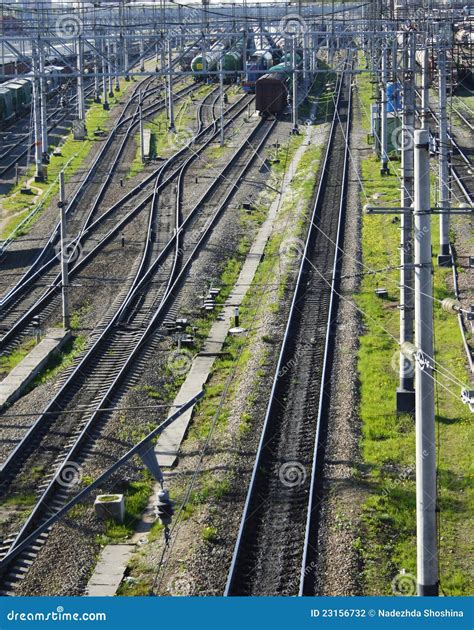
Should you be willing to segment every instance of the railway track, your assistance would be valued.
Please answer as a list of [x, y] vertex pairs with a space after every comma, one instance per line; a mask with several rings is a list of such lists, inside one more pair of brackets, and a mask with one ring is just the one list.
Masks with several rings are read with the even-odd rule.
[[452, 105], [452, 110], [461, 121], [467, 127], [472, 131], [474, 131], [474, 112], [457, 96], [453, 95], [451, 100], [455, 102]]
[[328, 144], [315, 198], [311, 222], [303, 251], [289, 316], [242, 517], [225, 591], [225, 596], [288, 595], [309, 594], [313, 555], [317, 542], [318, 471], [322, 445], [325, 406], [327, 402], [328, 367], [331, 360], [331, 343], [336, 303], [333, 291], [338, 261], [334, 245], [315, 228], [314, 223], [334, 242], [341, 243], [343, 239], [348, 149], [345, 141], [350, 131], [351, 99], [350, 79], [344, 74], [339, 84], [337, 101]]
[[[152, 200], [153, 196], [168, 186], [178, 175], [180, 165], [189, 151], [185, 145], [178, 153], [159, 167], [137, 186], [88, 226], [73, 243], [75, 248], [82, 248], [86, 254], [79, 259], [74, 259], [74, 249], [71, 253], [70, 278], [73, 279], [103, 248], [113, 238]], [[7, 306], [2, 305], [2, 317], [0, 324], [4, 332], [0, 340], [0, 353], [5, 354], [18, 344], [25, 335], [33, 332], [31, 326], [32, 318], [40, 313], [43, 320], [55, 305], [50, 303], [58, 296], [61, 280], [59, 257], [57, 255], [36, 272], [26, 286], [22, 286], [16, 295], [12, 295]], [[199, 110], [198, 132], [196, 138], [197, 142], [210, 133], [216, 134], [216, 121], [205, 126], [203, 114], [207, 98], [218, 99], [213, 92], [203, 101]], [[248, 102], [248, 97], [243, 97], [228, 108], [227, 112], [231, 113], [235, 108], [241, 114]], [[146, 185], [154, 182], [156, 190], [150, 192]], [[207, 144], [195, 153], [194, 158], [205, 148]], [[133, 201], [133, 207], [128, 210], [127, 203]], [[120, 215], [116, 213], [121, 206], [122, 210]], [[225, 125], [232, 124], [233, 117]], [[24, 292], [28, 286], [28, 294]], [[48, 311], [43, 310], [49, 305]]]
[[[89, 228], [93, 223], [97, 226], [98, 222], [94, 220], [105, 201], [105, 194], [111, 186], [126, 147], [138, 122], [138, 106], [135, 105], [133, 115], [126, 117], [125, 110], [109, 137], [94, 161], [87, 175], [73, 194], [66, 208], [66, 215], [68, 219], [68, 226], [70, 257], [75, 258], [75, 247], [79, 239]], [[49, 238], [25, 273], [21, 277], [2, 297], [0, 301], [0, 318], [6, 314], [9, 304], [14, 301], [28, 289], [33, 281], [37, 281], [46, 270], [57, 261], [57, 253], [54, 249], [59, 237], [59, 223], [57, 223]], [[121, 195], [119, 201], [112, 204], [108, 211], [102, 210], [104, 219], [142, 191], [145, 182], [142, 181], [129, 192]], [[164, 99], [142, 110], [149, 115], [154, 114], [164, 107]], [[195, 90], [195, 86], [187, 86], [176, 94], [177, 101]], [[121, 125], [129, 120], [129, 125], [123, 133], [120, 132]], [[106, 160], [110, 152], [112, 157], [111, 161]]]
[[[24, 134], [4, 151], [0, 156], [0, 178], [14, 168], [17, 163], [23, 158], [28, 155], [30, 151], [34, 148], [34, 142], [29, 142], [30, 132]], [[65, 111], [63, 107], [58, 107], [47, 116], [48, 126], [48, 133], [50, 133], [72, 113], [73, 107], [77, 99], [77, 95], [73, 95], [68, 101], [68, 106]], [[94, 85], [90, 84], [85, 88], [85, 97], [89, 98], [94, 91]], [[5, 165], [1, 163], [13, 153], [15, 154]], [[139, 83], [139, 85], [149, 82], [150, 78], [146, 78]], [[134, 90], [133, 99], [137, 98], [136, 90]], [[22, 148], [26, 141], [27, 145], [25, 149]], [[8, 129], [5, 133], [12, 133]], [[176, 65], [176, 60], [173, 65]]]
[[[97, 331], [94, 343], [69, 375], [44, 412], [40, 415], [3, 466], [4, 480], [22, 467], [34, 451], [44, 455], [48, 448], [46, 436], [51, 435], [49, 472], [38, 489], [38, 502], [20, 530], [3, 541], [1, 566], [3, 592], [9, 594], [22, 577], [47, 537], [48, 520], [67, 501], [68, 491], [62, 482], [71, 462], [81, 462], [90, 455], [94, 440], [99, 434], [105, 415], [101, 410], [110, 407], [131, 368], [137, 365], [139, 357], [157, 329], [173, 311], [173, 305], [190, 266], [202, 250], [212, 232], [216, 222], [238, 188], [238, 184], [252, 164], [277, 121], [261, 121], [239, 148], [218, 177], [183, 221], [176, 213], [176, 228], [166, 247], [152, 263], [148, 264], [152, 238], [148, 238], [141, 257], [132, 270], [126, 287], [118, 299], [114, 316]], [[203, 208], [202, 201], [205, 196], [208, 200], [225, 181], [226, 188], [211, 216], [207, 217], [203, 225], [198, 220]], [[146, 317], [137, 305], [145, 300], [152, 291], [155, 306], [146, 310]], [[79, 416], [63, 417], [60, 412], [65, 409], [76, 409], [80, 400]], [[149, 234], [156, 214], [155, 195], [149, 217]], [[236, 171], [232, 178], [226, 176], [232, 168]], [[62, 436], [60, 446], [57, 440], [58, 434]], [[88, 402], [83, 404], [86, 390]]]
[[[448, 139], [453, 148], [453, 152], [451, 164], [451, 171], [453, 179], [467, 203], [472, 203], [474, 200], [474, 173], [472, 161], [469, 155], [463, 149], [456, 140], [452, 129], [448, 131]], [[430, 114], [433, 120], [438, 123], [439, 119], [435, 110], [431, 107], [429, 107]], [[416, 91], [417, 97], [421, 100], [420, 92]]]
[[[7, 137], [12, 136], [14, 137], [18, 135], [13, 129], [9, 129], [3, 132], [2, 145], [8, 145], [6, 150], [0, 156], [0, 177], [4, 176], [10, 171], [14, 169], [17, 164], [34, 149], [34, 142], [30, 142], [31, 132], [22, 133], [18, 139], [14, 139], [13, 143], [9, 144]], [[47, 116], [48, 128], [48, 135], [57, 127], [72, 113], [78, 97], [74, 95], [68, 98], [66, 107], [57, 107]], [[93, 85], [89, 85], [85, 90], [85, 97], [89, 98], [94, 90]], [[30, 113], [26, 116], [30, 119]], [[19, 122], [24, 124], [24, 120]], [[23, 148], [26, 143], [26, 148]]]

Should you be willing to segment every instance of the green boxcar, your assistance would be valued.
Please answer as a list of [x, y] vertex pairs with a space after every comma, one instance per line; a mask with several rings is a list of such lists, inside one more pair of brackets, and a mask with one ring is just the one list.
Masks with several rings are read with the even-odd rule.
[[12, 95], [10, 90], [0, 86], [0, 125], [3, 125], [12, 118], [14, 117], [15, 113], [13, 103]]
[[19, 79], [12, 82], [21, 86], [21, 95], [22, 103], [25, 107], [29, 106], [32, 100], [32, 82], [25, 79]]
[[3, 86], [11, 92], [13, 105], [14, 110], [17, 114], [21, 112], [23, 108], [23, 93], [22, 86], [15, 82], [10, 81]]

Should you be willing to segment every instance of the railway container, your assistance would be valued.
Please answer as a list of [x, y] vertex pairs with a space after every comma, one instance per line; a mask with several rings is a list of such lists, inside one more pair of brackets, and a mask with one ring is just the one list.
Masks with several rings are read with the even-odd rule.
[[197, 81], [207, 78], [206, 71], [211, 72], [215, 72], [220, 58], [223, 51], [219, 49], [215, 49], [205, 53], [204, 55], [200, 54], [194, 57], [191, 63], [191, 69], [194, 74], [194, 79]]
[[225, 53], [223, 57], [222, 63], [223, 71], [227, 73], [233, 73], [231, 74], [224, 74], [224, 82], [229, 83], [235, 82], [238, 76], [238, 72], [242, 70], [242, 65], [243, 57], [242, 50], [238, 48]]
[[0, 125], [3, 127], [15, 117], [15, 112], [14, 108], [12, 95], [11, 90], [2, 86], [0, 89]]
[[[396, 152], [400, 153], [402, 141], [402, 122], [400, 116], [395, 113], [387, 113], [387, 151], [389, 155]], [[373, 122], [375, 131], [374, 138], [374, 145], [376, 153], [380, 158], [381, 154], [381, 121], [380, 117], [377, 113]]]
[[274, 114], [280, 113], [286, 106], [288, 102], [288, 97], [287, 78], [280, 73], [268, 73], [257, 80], [256, 85], [256, 109], [261, 115]]
[[272, 67], [274, 63], [272, 54], [268, 48], [255, 51], [250, 57], [246, 69], [246, 77], [243, 86], [244, 91], [252, 93], [255, 91], [255, 84], [258, 79]]
[[10, 81], [5, 85], [11, 90], [15, 111], [16, 113], [20, 113], [22, 110], [26, 109], [31, 102], [32, 87], [31, 82], [24, 80], [20, 80], [18, 81]]

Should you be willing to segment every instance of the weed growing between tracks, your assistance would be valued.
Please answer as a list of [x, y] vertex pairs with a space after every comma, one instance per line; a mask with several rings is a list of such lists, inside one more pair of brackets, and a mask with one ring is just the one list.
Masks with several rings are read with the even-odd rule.
[[27, 355], [36, 344], [35, 338], [28, 338], [18, 347], [9, 354], [0, 357], [0, 379], [4, 379]]
[[[364, 595], [387, 595], [392, 593], [391, 582], [401, 570], [416, 575], [415, 436], [413, 419], [405, 415], [397, 416], [395, 412], [395, 391], [398, 384], [398, 345], [384, 330], [398, 338], [399, 322], [399, 270], [364, 276], [356, 302], [366, 315], [363, 319], [366, 333], [360, 338], [359, 365], [360, 393], [360, 414], [363, 425], [362, 445], [363, 463], [361, 476], [371, 495], [363, 506], [362, 524], [356, 545], [363, 563]], [[468, 571], [467, 560], [473, 540], [472, 528], [468, 525], [469, 491], [467, 476], [469, 460], [466, 444], [471, 443], [468, 408], [461, 403], [459, 387], [449, 385], [457, 399], [437, 385], [436, 408], [439, 461], [438, 469], [440, 518], [440, 576], [442, 592], [448, 595], [468, 595]], [[374, 270], [399, 265], [399, 224], [392, 215], [363, 216], [362, 248], [364, 264]], [[464, 382], [468, 381], [465, 367], [464, 352], [456, 319], [441, 310], [439, 303], [434, 303], [435, 347], [436, 359]], [[399, 182], [393, 175], [381, 178], [379, 162], [374, 156], [362, 161], [362, 176], [369, 203], [377, 196], [376, 204], [399, 205]], [[451, 270], [438, 268], [435, 255], [433, 259], [435, 297], [441, 299], [449, 295], [447, 280]], [[382, 301], [373, 294], [378, 285], [388, 288], [388, 299]], [[438, 220], [436, 216], [433, 220], [434, 254], [438, 240]], [[362, 194], [362, 205], [368, 202]]]

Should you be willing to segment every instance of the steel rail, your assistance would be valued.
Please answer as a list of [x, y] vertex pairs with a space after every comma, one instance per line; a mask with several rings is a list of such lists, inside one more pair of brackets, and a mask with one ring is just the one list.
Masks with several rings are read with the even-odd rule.
[[277, 389], [279, 382], [279, 376], [282, 372], [294, 320], [296, 316], [298, 298], [301, 288], [303, 275], [307, 265], [307, 255], [311, 239], [315, 231], [313, 227], [319, 208], [328, 173], [328, 166], [338, 120], [338, 111], [343, 89], [344, 80], [340, 77], [334, 113], [332, 120], [323, 163], [320, 169], [321, 175], [316, 192], [308, 231], [288, 315], [283, 339], [275, 371], [271, 390], [250, 480], [231, 562], [224, 592], [224, 596], [232, 596], [234, 586], [238, 578], [238, 565], [245, 550], [244, 539], [246, 535], [246, 530], [251, 517], [251, 506], [257, 491], [257, 478], [263, 457], [263, 453], [271, 428]]
[[[78, 460], [82, 447], [90, 440], [91, 432], [101, 414], [101, 409], [114, 394], [142, 350], [144, 345], [155, 331], [157, 323], [163, 315], [163, 311], [174, 298], [174, 292], [183, 279], [189, 267], [207, 240], [218, 218], [239, 186], [240, 181], [255, 159], [257, 153], [266, 141], [277, 121], [263, 121], [252, 131], [251, 138], [264, 129], [264, 134], [257, 146], [245, 163], [213, 216], [211, 221], [207, 223], [203, 232], [188, 258], [175, 278], [170, 278], [163, 298], [158, 308], [152, 316], [148, 324], [112, 383], [102, 397], [101, 401], [92, 415], [83, 427], [79, 435], [64, 457], [63, 462], [58, 468], [53, 478], [40, 497], [33, 510], [10, 546], [9, 551], [14, 557], [16, 548], [23, 544], [25, 539], [38, 527], [38, 523], [45, 520], [41, 515], [41, 510], [46, 510], [46, 515], [53, 502], [53, 497], [58, 493], [64, 492], [64, 488], [58, 480], [69, 462]], [[234, 162], [248, 147], [249, 137], [231, 158]], [[0, 566], [5, 571], [10, 565], [6, 555], [4, 558], [5, 562], [0, 562]], [[131, 296], [138, 291], [140, 287], [135, 287]], [[62, 392], [58, 392], [56, 399], [60, 398]], [[178, 231], [173, 239], [179, 239]], [[75, 372], [82, 367], [80, 363]], [[55, 521], [49, 520], [50, 525]], [[176, 251], [174, 256], [180, 255]], [[54, 405], [53, 401], [48, 408]]]
[[[2, 176], [17, 164], [21, 158], [28, 154], [35, 145], [34, 141], [30, 143], [27, 141], [32, 133], [28, 132], [23, 134], [21, 138], [13, 144], [4, 152], [0, 156], [0, 161], [3, 161], [12, 152], [26, 141], [28, 142], [28, 146], [9, 163], [5, 166], [0, 168], [0, 176]], [[64, 112], [64, 107], [59, 106], [54, 111], [49, 114], [47, 120], [52, 123], [47, 127], [48, 133], [55, 129], [69, 114], [70, 116], [73, 106], [73, 102], [77, 99], [77, 95], [68, 98], [67, 112]], [[87, 98], [94, 90], [94, 85], [89, 85], [85, 91]], [[57, 115], [63, 113], [59, 117], [53, 120]], [[7, 132], [11, 132], [10, 128]], [[21, 118], [21, 120], [27, 116]]]
[[[62, 386], [55, 398], [59, 399], [62, 393], [66, 388], [74, 379], [76, 375], [84, 369], [88, 361], [97, 349], [100, 343], [113, 328], [117, 321], [121, 320], [128, 303], [143, 286], [143, 280], [146, 280], [162, 262], [165, 256], [173, 245], [175, 237], [172, 237], [165, 246], [146, 274], [143, 275], [142, 281], [137, 283], [134, 281], [133, 285], [128, 291], [126, 297], [122, 300], [122, 305], [116, 312], [100, 335], [84, 356], [66, 381]], [[54, 410], [55, 401], [53, 400], [37, 421], [32, 424], [23, 438], [12, 451], [0, 467], [0, 475], [5, 476], [15, 463], [19, 453], [24, 450], [40, 427], [47, 413], [56, 411]], [[198, 211], [201, 204], [198, 202], [188, 217], [181, 227], [181, 231], [185, 226]], [[187, 149], [184, 148], [169, 160], [169, 164], [179, 155]], [[150, 240], [148, 234], [146, 248]], [[238, 111], [235, 116], [236, 118], [242, 111]], [[208, 144], [212, 141], [213, 137], [208, 140]]]
[[[60, 225], [58, 221], [47, 242], [28, 269], [12, 288], [5, 293], [0, 301], [0, 313], [5, 307], [11, 301], [37, 278], [57, 259], [57, 255], [52, 257], [37, 268], [48, 251], [53, 247], [59, 236]], [[80, 241], [81, 236], [88, 230], [93, 215], [102, 200], [128, 140], [133, 129], [138, 122], [136, 111], [133, 116], [119, 122], [112, 132], [115, 133], [118, 127], [131, 118], [130, 126], [121, 141], [114, 159], [86, 216], [85, 221], [77, 235], [69, 240], [69, 246], [74, 245], [69, 258], [74, 258], [77, 245]], [[103, 158], [115, 139], [111, 132], [108, 141], [104, 145], [90, 168], [89, 172], [73, 195], [66, 209], [66, 213], [72, 213], [74, 207], [78, 205], [79, 201], [96, 170], [99, 159]], [[149, 180], [143, 180], [110, 208], [103, 216], [117, 209], [138, 193]], [[197, 88], [193, 85], [184, 88], [176, 94], [176, 98], [182, 98]], [[164, 99], [149, 108], [155, 112], [164, 107]]]
[[[0, 176], [4, 175], [9, 170], [26, 154], [34, 147], [34, 143], [33, 143], [28, 147], [7, 166], [0, 169]], [[24, 140], [28, 138], [30, 134], [29, 133], [24, 135], [22, 139], [16, 143], [0, 156], [0, 160], [4, 159], [12, 150], [20, 145]], [[54, 125], [48, 128], [48, 132], [55, 128], [68, 114], [67, 113], [56, 121], [55, 121]], [[146, 76], [137, 85], [139, 86], [143, 83], [153, 78], [153, 76]], [[88, 95], [94, 90], [94, 86], [91, 85], [86, 88], [86, 94]], [[136, 85], [130, 101], [134, 100], [138, 97], [136, 87]], [[48, 120], [62, 109], [58, 108], [48, 116]], [[72, 105], [73, 101], [77, 100], [77, 95], [73, 95], [69, 100]], [[172, 67], [178, 64], [179, 59], [177, 59], [172, 61]], [[157, 87], [148, 94], [150, 95], [162, 88]], [[153, 54], [148, 60], [153, 58]]]
[[338, 220], [334, 261], [331, 280], [330, 299], [325, 340], [319, 399], [316, 426], [316, 436], [313, 455], [310, 489], [305, 537], [301, 566], [299, 596], [311, 595], [312, 575], [310, 568], [311, 564], [308, 557], [312, 543], [311, 539], [315, 531], [318, 512], [315, 502], [316, 488], [318, 482], [319, 464], [319, 455], [321, 447], [321, 442], [323, 415], [328, 406], [328, 398], [326, 394], [326, 388], [331, 376], [330, 371], [335, 332], [335, 309], [337, 308], [339, 280], [342, 256], [342, 243], [344, 236], [344, 227], [349, 164], [350, 157], [349, 150], [349, 142], [351, 127], [352, 95], [352, 88], [350, 87], [349, 92], [346, 123], [344, 135], [346, 140], [345, 147], [340, 198], [338, 212]]
[[[136, 85], [117, 121], [111, 130], [107, 139], [94, 159], [85, 178], [80, 184], [73, 194], [65, 210], [67, 216], [70, 212], [71, 213], [88, 183], [95, 172], [99, 162], [103, 159], [114, 140], [117, 132], [121, 125], [137, 115], [138, 107], [132, 116], [125, 117], [126, 112], [132, 103], [135, 95], [142, 83], [151, 79], [149, 78]], [[0, 300], [0, 307], [2, 307], [12, 292], [24, 282], [28, 279], [29, 276], [58, 237], [60, 226], [58, 221], [46, 244], [28, 269], [14, 287], [4, 294]], [[4, 253], [2, 248], [1, 253]]]
[[[9, 329], [0, 340], [0, 351], [4, 351], [13, 338], [30, 323], [32, 317], [37, 315], [59, 288], [61, 280], [61, 276], [59, 272], [48, 288], [36, 301]], [[130, 220], [152, 200], [153, 192], [147, 195], [104, 235], [94, 247], [70, 269], [70, 280], [74, 277], [114, 236], [121, 231]], [[128, 199], [141, 190], [145, 184], [156, 178], [170, 164], [188, 150], [187, 145], [170, 158], [136, 188], [131, 191], [119, 202], [113, 206], [93, 223], [89, 226], [88, 230], [81, 235], [79, 243], [87, 236], [91, 235], [98, 225], [104, 222], [124, 199]], [[237, 114], [225, 123], [225, 127], [233, 123], [234, 118], [240, 115], [248, 105], [248, 98], [244, 95], [241, 99], [228, 108], [227, 114], [237, 108]], [[177, 173], [173, 173], [160, 185], [162, 189], [176, 177]], [[196, 138], [201, 137], [213, 127], [214, 122], [204, 128]], [[36, 272], [31, 281], [35, 280], [44, 271], [45, 265]], [[196, 154], [202, 153], [206, 145], [197, 149]], [[245, 101], [243, 106], [239, 108], [241, 101]], [[57, 259], [52, 259], [47, 265], [51, 264]]]

